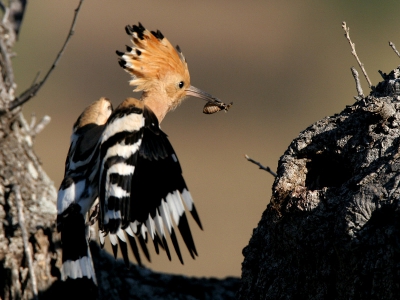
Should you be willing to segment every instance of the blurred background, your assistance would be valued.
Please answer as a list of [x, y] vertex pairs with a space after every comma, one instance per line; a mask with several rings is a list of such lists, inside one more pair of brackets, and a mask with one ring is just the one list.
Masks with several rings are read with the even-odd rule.
[[[345, 106], [353, 103], [356, 90], [350, 67], [356, 64], [341, 26], [343, 20], [351, 28], [350, 35], [374, 86], [381, 80], [378, 70], [388, 72], [396, 67], [400, 61], [388, 45], [389, 40], [400, 46], [400, 36], [398, 32], [398, 14], [400, 3], [396, 1], [227, 1], [124, 1], [86, 0], [79, 15], [75, 33], [57, 67], [37, 96], [24, 106], [25, 117], [29, 120], [33, 112], [39, 120], [45, 115], [51, 116], [52, 121], [36, 139], [35, 149], [57, 189], [62, 179], [72, 125], [85, 107], [102, 96], [110, 97], [115, 107], [128, 96], [136, 96], [128, 84], [129, 76], [118, 65], [115, 50], [125, 50], [125, 45], [132, 44], [123, 27], [141, 22], [148, 30], [160, 30], [174, 45], [179, 44], [188, 61], [192, 85], [207, 91], [227, 103], [233, 101], [234, 105], [228, 113], [205, 115], [201, 111], [205, 102], [191, 97], [163, 121], [162, 128], [168, 135], [180, 160], [186, 181], [193, 196], [204, 227], [203, 232], [190, 222], [199, 256], [193, 261], [181, 242], [185, 263], [182, 267], [175, 255], [170, 263], [165, 254], [152, 255], [152, 264], [145, 264], [153, 270], [185, 275], [223, 277], [241, 275], [242, 250], [247, 244], [270, 199], [273, 177], [244, 159], [244, 153], [276, 171], [278, 160], [293, 139], [310, 124], [326, 116], [340, 112]], [[39, 70], [44, 75], [52, 64], [68, 33], [75, 9], [79, 5], [77, 1], [33, 1], [29, 2], [15, 51], [17, 55], [13, 60], [18, 86], [17, 95], [29, 87]], [[369, 93], [368, 87], [357, 65], [365, 95]]]

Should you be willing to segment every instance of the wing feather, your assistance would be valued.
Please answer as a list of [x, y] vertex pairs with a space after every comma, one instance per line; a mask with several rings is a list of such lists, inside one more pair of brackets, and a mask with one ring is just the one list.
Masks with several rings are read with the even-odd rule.
[[101, 229], [110, 235], [111, 243], [114, 251], [118, 236], [119, 244], [125, 248], [121, 249], [125, 262], [126, 241], [122, 239], [120, 232], [121, 228], [127, 232], [131, 248], [137, 261], [141, 264], [137, 241], [146, 257], [150, 262], [150, 257], [147, 247], [148, 238], [152, 240], [157, 253], [159, 253], [159, 246], [165, 250], [169, 259], [171, 258], [166, 236], [167, 231], [176, 253], [183, 265], [183, 260], [175, 229], [177, 227], [192, 257], [197, 256], [197, 252], [186, 216], [186, 209], [190, 212], [201, 229], [202, 227], [191, 196], [182, 175], [182, 170], [176, 155], [166, 135], [159, 127], [158, 120], [151, 110], [145, 106], [140, 110], [136, 104], [133, 108], [126, 105], [121, 109], [117, 109], [110, 118], [103, 135], [100, 151], [100, 158], [102, 163], [100, 167], [100, 202], [102, 220]]

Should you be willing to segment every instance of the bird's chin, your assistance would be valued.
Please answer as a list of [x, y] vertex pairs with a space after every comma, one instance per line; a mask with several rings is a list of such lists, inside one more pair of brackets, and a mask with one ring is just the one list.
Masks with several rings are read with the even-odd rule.
[[177, 100], [179, 101], [172, 102], [171, 107], [170, 105], [169, 111], [174, 111], [183, 101], [181, 100]]

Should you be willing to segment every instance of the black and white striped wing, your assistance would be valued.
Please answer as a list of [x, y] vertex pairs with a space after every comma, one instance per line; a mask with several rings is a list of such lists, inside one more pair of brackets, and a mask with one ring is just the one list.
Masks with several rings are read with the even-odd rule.
[[101, 229], [107, 233], [116, 234], [120, 228], [122, 223], [126, 223], [129, 216], [128, 212], [131, 200], [131, 185], [140, 145], [141, 145], [144, 126], [143, 110], [133, 107], [129, 108], [112, 115], [103, 134], [100, 149], [100, 159], [101, 163], [100, 170], [100, 186], [99, 186], [101, 221]]
[[68, 278], [75, 279], [86, 277], [92, 280], [96, 285], [96, 278], [89, 248], [86, 223], [86, 215], [98, 195], [97, 181], [94, 177], [97, 172], [98, 141], [104, 126], [92, 124], [88, 126], [79, 128], [71, 137], [71, 143], [66, 161], [65, 176], [58, 191], [57, 204], [58, 215], [57, 216], [57, 230], [61, 232], [62, 256], [62, 279], [65, 280]]
[[126, 232], [135, 256], [140, 265], [140, 259], [136, 239], [137, 239], [147, 258], [149, 259], [147, 247], [148, 235], [152, 239], [158, 253], [158, 246], [166, 250], [168, 257], [171, 259], [165, 234], [169, 234], [180, 261], [183, 262], [175, 232], [174, 227], [178, 228], [193, 259], [197, 253], [185, 213], [185, 205], [201, 228], [201, 223], [182, 175], [181, 167], [174, 151], [166, 135], [159, 128], [157, 118], [146, 106], [143, 112], [137, 111], [136, 115], [143, 118], [142, 126], [137, 120], [137, 126], [129, 128], [113, 125], [112, 116], [105, 132], [105, 137], [100, 152], [102, 162], [100, 180], [100, 196], [102, 220], [100, 238], [100, 242], [104, 245], [104, 234], [109, 234], [115, 256], [119, 244], [126, 263], [128, 261], [125, 232]]
[[98, 196], [98, 170], [100, 137], [101, 137], [107, 121], [112, 112], [112, 106], [110, 102], [107, 98], [102, 97], [87, 107], [85, 109], [74, 123], [68, 155], [66, 159], [64, 177], [58, 192], [57, 201], [57, 228], [61, 235], [62, 260], [61, 277], [63, 280], [72, 279], [79, 279], [86, 277], [96, 284], [96, 278], [88, 243], [89, 235], [88, 236], [87, 214]]
[[[146, 127], [144, 131], [142, 145], [141, 145], [133, 178], [131, 193], [132, 200], [130, 214], [130, 219], [144, 226], [153, 240], [158, 233], [161, 236], [162, 242], [170, 259], [166, 237], [166, 233], [169, 234], [176, 252], [181, 262], [183, 262], [180, 250], [174, 229], [175, 225], [179, 230], [191, 256], [194, 258], [197, 253], [185, 212], [187, 208], [201, 229], [202, 226], [190, 193], [183, 178], [180, 165], [174, 150], [165, 133], [158, 128], [155, 131], [154, 128]], [[136, 226], [131, 226], [134, 230]]]
[[93, 157], [97, 154], [94, 150], [96, 148], [101, 135], [104, 129], [104, 125], [88, 124], [76, 130], [71, 136], [71, 141], [65, 165], [65, 172], [64, 176], [67, 176], [73, 173], [78, 173], [82, 174], [86, 172], [88, 164], [92, 161]]

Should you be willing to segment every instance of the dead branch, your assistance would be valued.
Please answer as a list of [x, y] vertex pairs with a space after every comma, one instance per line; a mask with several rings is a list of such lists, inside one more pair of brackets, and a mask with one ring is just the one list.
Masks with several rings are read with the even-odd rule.
[[343, 22], [342, 24], [342, 28], [343, 28], [345, 32], [345, 36], [348, 41], [350, 45], [352, 50], [351, 52], [356, 59], [366, 79], [370, 89], [371, 87], [372, 89], [372, 85], [370, 80], [364, 67], [364, 66], [363, 62], [362, 64], [357, 54], [355, 49], [355, 45], [351, 40], [349, 34], [350, 27], [347, 27], [346, 22]]
[[273, 176], [275, 177], [278, 175], [272, 171], [268, 166], [266, 167], [265, 167], [260, 163], [254, 160], [247, 155], [245, 153], [245, 158], [249, 161], [259, 166], [259, 169], [262, 169], [268, 172]]
[[356, 69], [354, 68], [356, 67], [351, 67], [351, 71], [356, 83], [356, 87], [358, 95], [358, 97], [364, 98], [363, 90], [362, 89], [359, 78], [359, 75]]
[[396, 49], [395, 44], [390, 41], [389, 40], [389, 45], [397, 55], [399, 58], [400, 56], [400, 54], [398, 50]]
[[[39, 90], [47, 80], [50, 75], [57, 65], [67, 46], [70, 40], [73, 35], [78, 15], [82, 4], [84, 0], [80, 0], [78, 6], [75, 10], [74, 16], [69, 32], [65, 41], [61, 49], [57, 55], [52, 65], [44, 77], [39, 83], [35, 83], [14, 100], [9, 104], [8, 110], [10, 111], [23, 104], [29, 100], [36, 95]], [[2, 113], [0, 110], [0, 114]]]
[[51, 117], [47, 115], [45, 115], [38, 124], [35, 125], [37, 126], [32, 126], [30, 127], [31, 131], [31, 136], [35, 136], [39, 134], [50, 122], [51, 121]]

